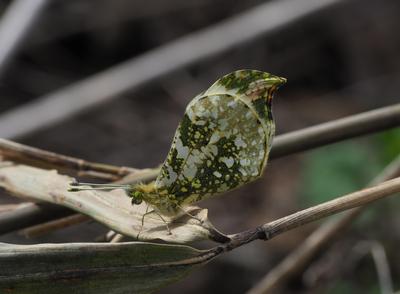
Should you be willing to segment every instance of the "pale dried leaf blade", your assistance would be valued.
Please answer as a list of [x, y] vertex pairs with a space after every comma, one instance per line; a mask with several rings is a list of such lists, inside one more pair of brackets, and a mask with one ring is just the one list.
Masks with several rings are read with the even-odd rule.
[[168, 284], [183, 278], [187, 273], [207, 260], [200, 257], [208, 255], [206, 251], [201, 251], [184, 245], [168, 245], [137, 242], [127, 243], [79, 243], [57, 244], [22, 245], [4, 244], [0, 243], [0, 293], [7, 293], [29, 294], [44, 293], [68, 294], [73, 293], [99, 294], [118, 293], [151, 293]]
[[196, 207], [188, 207], [186, 211], [196, 218], [192, 218], [186, 214], [172, 221], [164, 217], [168, 223], [171, 233], [167, 231], [165, 223], [155, 212], [145, 216], [142, 227], [142, 217], [147, 208], [147, 204], [133, 206], [123, 190], [119, 189], [108, 192], [94, 191], [68, 192], [69, 186], [73, 179], [67, 176], [58, 174], [55, 170], [50, 171], [23, 165], [13, 165], [5, 164], [0, 166], [0, 185], [13, 194], [26, 198], [27, 196], [35, 202], [44, 201], [64, 206], [87, 215], [124, 235], [145, 240], [153, 240], [160, 239], [168, 242], [183, 243], [206, 239], [221, 240], [227, 241], [227, 237], [216, 230], [207, 218], [207, 210]]

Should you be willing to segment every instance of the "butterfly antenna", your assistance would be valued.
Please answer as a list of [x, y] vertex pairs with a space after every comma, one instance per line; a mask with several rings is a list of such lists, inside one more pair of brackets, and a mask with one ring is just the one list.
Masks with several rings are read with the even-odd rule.
[[71, 182], [73, 183], [69, 183], [70, 187], [68, 190], [70, 192], [74, 192], [92, 190], [103, 190], [108, 191], [120, 188], [125, 190], [130, 188], [130, 185], [118, 184], [96, 184], [92, 183], [76, 182]]

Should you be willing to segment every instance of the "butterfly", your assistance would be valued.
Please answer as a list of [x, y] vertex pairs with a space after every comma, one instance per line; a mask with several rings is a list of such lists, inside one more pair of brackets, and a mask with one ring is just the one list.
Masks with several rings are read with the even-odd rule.
[[72, 183], [70, 191], [93, 189], [109, 190], [119, 188], [125, 189], [128, 196], [132, 198], [132, 205], [138, 205], [144, 201], [152, 207], [157, 214], [172, 217], [177, 215], [188, 205], [223, 193], [241, 186], [255, 180], [261, 176], [266, 166], [275, 131], [274, 119], [272, 113], [272, 100], [274, 92], [285, 83], [287, 79], [256, 70], [238, 70], [221, 77], [205, 91], [196, 96], [188, 105], [177, 129], [169, 152], [155, 181], [147, 184], [118, 185], [104, 184]]

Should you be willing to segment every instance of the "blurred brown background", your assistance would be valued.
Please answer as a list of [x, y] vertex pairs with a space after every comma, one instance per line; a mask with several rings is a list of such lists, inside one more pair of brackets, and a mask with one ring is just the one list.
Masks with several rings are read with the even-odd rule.
[[[163, 161], [168, 151], [175, 129], [188, 102], [223, 74], [242, 68], [260, 69], [289, 79], [275, 97], [274, 110], [278, 134], [360, 112], [396, 103], [400, 101], [400, 0], [352, 1], [348, 0], [318, 11], [251, 39], [151, 80], [103, 102], [94, 103], [89, 107], [55, 123], [51, 121], [37, 129], [21, 132], [17, 124], [0, 127], [0, 135], [30, 145], [60, 153], [95, 161], [141, 168], [156, 166]], [[263, 4], [269, 1], [185, 0], [109, 1], [72, 0], [68, 1], [51, 0], [37, 17], [19, 50], [0, 71], [0, 124], [14, 111], [60, 89], [182, 37], [214, 25]], [[263, 179], [220, 198], [209, 200], [200, 205], [209, 208], [210, 218], [223, 232], [232, 233], [253, 227], [295, 211], [363, 187], [400, 151], [400, 131], [396, 129], [382, 133], [339, 143], [300, 154], [288, 156], [271, 162]], [[400, 202], [395, 197], [375, 203], [352, 228], [344, 233], [331, 250], [300, 275], [290, 281], [282, 291], [286, 293], [380, 293], [375, 267], [370, 257], [346, 258], [357, 254], [355, 249], [361, 240], [376, 240], [385, 247], [395, 288], [400, 290], [400, 254], [397, 248], [400, 243]], [[318, 225], [313, 224], [280, 236], [270, 242], [254, 242], [222, 257], [194, 272], [186, 279], [164, 289], [159, 293], [243, 293], [258, 281]], [[35, 239], [26, 239], [16, 233], [0, 236], [0, 242], [27, 243], [91, 241], [107, 229], [93, 222], [69, 228]], [[8, 9], [12, 1], [0, 1], [0, 15]], [[40, 117], [64, 115], [62, 107]], [[11, 203], [16, 200], [2, 193], [0, 203]], [[98, 91], [113, 86], [102, 84]], [[152, 69], [157, 71], [158, 63], [153, 63]], [[284, 14], [276, 17], [286, 19]], [[28, 117], [33, 121], [39, 117]]]

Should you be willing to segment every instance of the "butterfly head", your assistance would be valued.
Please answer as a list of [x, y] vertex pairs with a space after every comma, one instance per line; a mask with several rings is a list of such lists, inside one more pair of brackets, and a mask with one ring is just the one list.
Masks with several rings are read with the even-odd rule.
[[126, 190], [127, 195], [132, 198], [131, 199], [132, 205], [139, 205], [144, 201], [151, 203], [153, 202], [153, 199], [158, 197], [154, 187], [154, 182], [150, 182], [152, 183], [145, 184], [141, 183], [131, 186], [131, 188]]
[[129, 192], [129, 196], [131, 197], [131, 201], [132, 205], [140, 205], [142, 202], [144, 197], [144, 193], [142, 191], [134, 190]]

